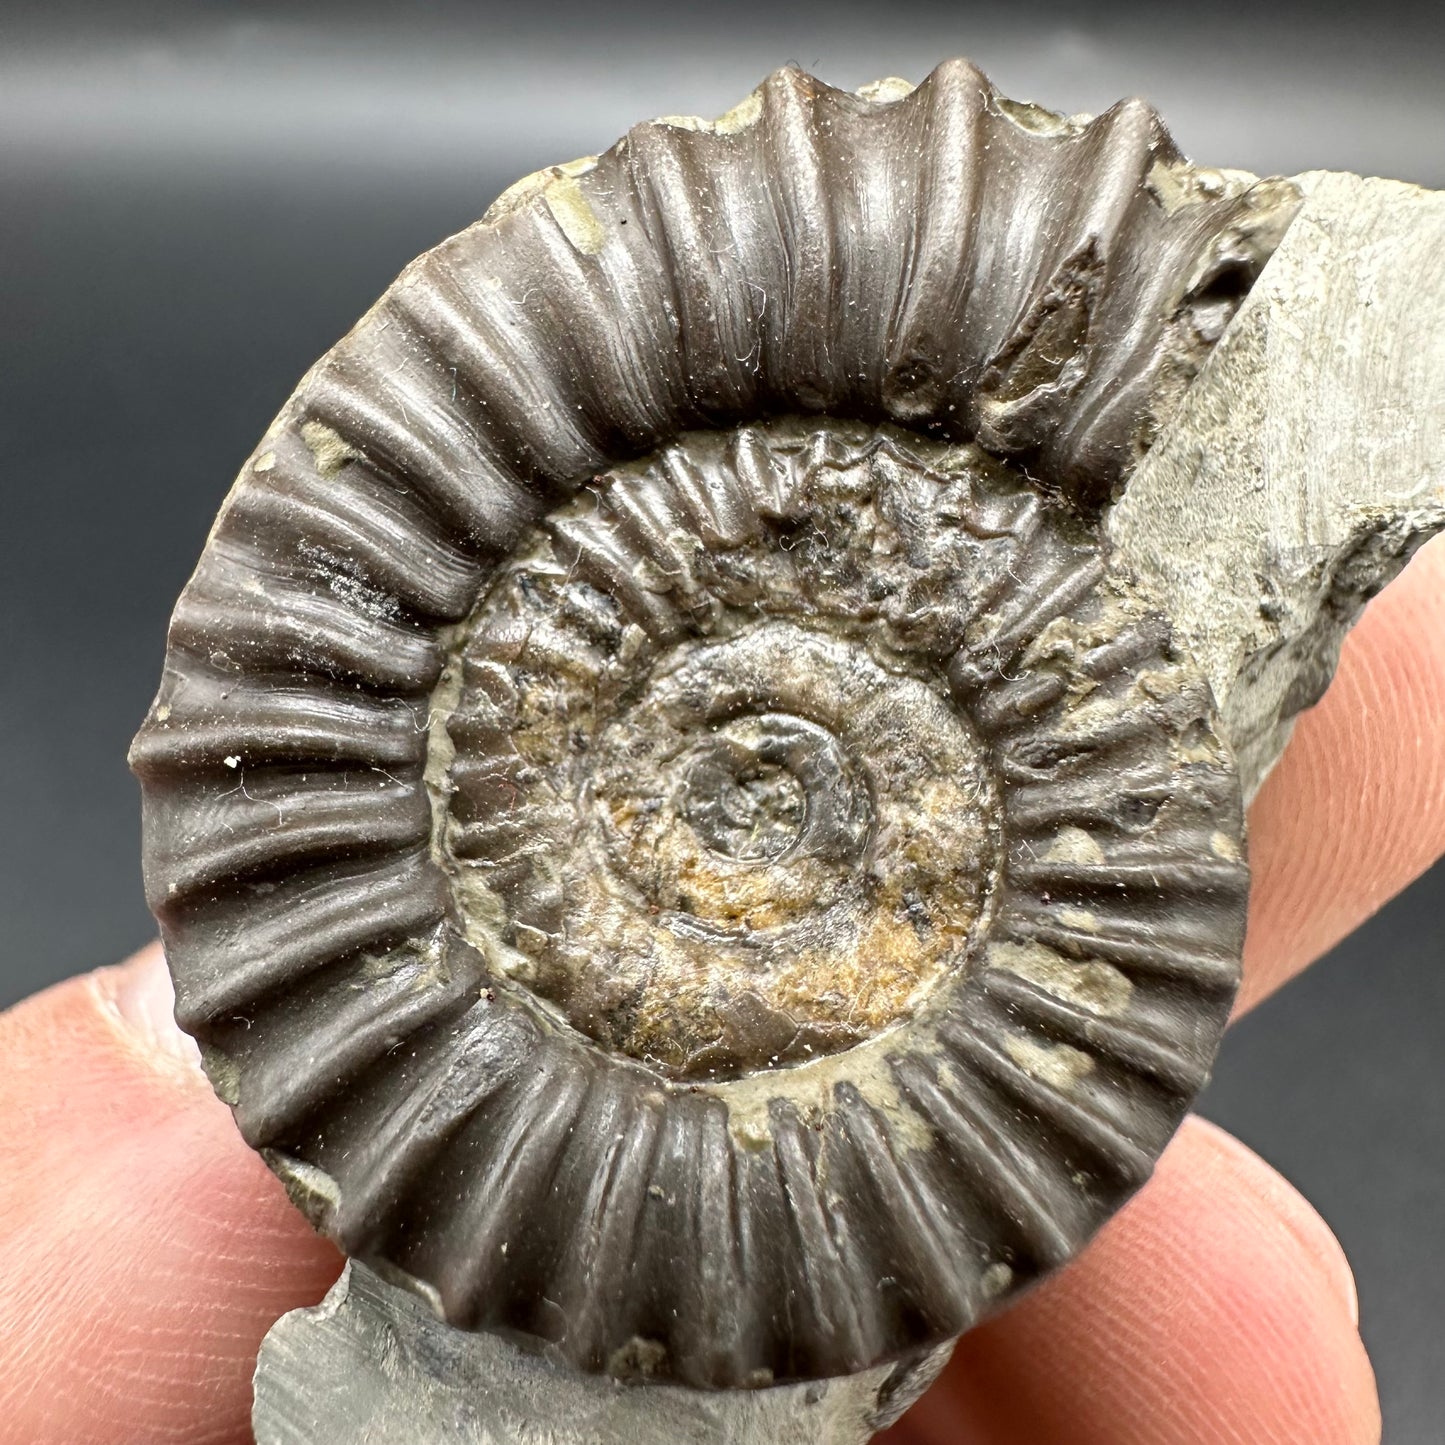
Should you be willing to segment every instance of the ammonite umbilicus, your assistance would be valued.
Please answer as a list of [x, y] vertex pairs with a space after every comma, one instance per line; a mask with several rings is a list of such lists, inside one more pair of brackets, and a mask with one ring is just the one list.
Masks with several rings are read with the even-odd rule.
[[1239, 787], [1206, 684], [1147, 595], [1110, 554], [1102, 519], [1266, 259], [1295, 205], [1290, 186], [1190, 167], [1142, 103], [1085, 122], [1007, 101], [961, 61], [914, 89], [890, 81], [853, 95], [784, 69], [722, 120], [642, 124], [605, 155], [534, 176], [416, 263], [306, 378], [242, 472], [174, 615], [164, 684], [133, 751], [144, 789], [148, 886], [177, 982], [179, 1020], [199, 1038], [215, 1086], [311, 1219], [349, 1252], [418, 1287], [454, 1324], [540, 1336], [581, 1369], [723, 1387], [846, 1373], [947, 1339], [1074, 1252], [1143, 1180], [1207, 1072], [1236, 987], [1247, 884]]

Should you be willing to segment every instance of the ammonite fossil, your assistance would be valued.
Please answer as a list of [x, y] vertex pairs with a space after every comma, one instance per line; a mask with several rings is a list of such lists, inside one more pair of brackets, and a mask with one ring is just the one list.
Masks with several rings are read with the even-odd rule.
[[1107, 543], [1107, 509], [1268, 257], [1296, 202], [1288, 184], [1191, 168], [1142, 103], [1075, 120], [1004, 99], [962, 61], [914, 89], [889, 81], [852, 95], [784, 69], [722, 120], [643, 124], [607, 153], [521, 182], [477, 224], [419, 259], [306, 378], [243, 470], [175, 613], [163, 686], [133, 750], [144, 788], [147, 881], [177, 983], [179, 1013], [240, 1124], [320, 1230], [428, 1298], [454, 1324], [537, 1336], [581, 1369], [731, 1388], [851, 1372], [944, 1341], [1075, 1252], [1139, 1185], [1205, 1077], [1236, 988], [1247, 885], [1239, 785], [1206, 682]]

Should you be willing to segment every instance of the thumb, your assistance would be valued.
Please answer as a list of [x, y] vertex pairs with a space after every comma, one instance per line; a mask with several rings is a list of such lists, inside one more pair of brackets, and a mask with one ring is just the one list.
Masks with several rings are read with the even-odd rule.
[[158, 944], [122, 965], [66, 981], [0, 1016], [0, 1270], [0, 1378], [8, 1382], [0, 1440], [33, 1445], [131, 1445], [135, 1442], [222, 1445], [249, 1440], [250, 1378], [262, 1334], [282, 1312], [318, 1300], [340, 1267], [334, 1250], [314, 1235], [259, 1158], [246, 1147], [202, 1073], [194, 1046], [173, 1024], [170, 982]]

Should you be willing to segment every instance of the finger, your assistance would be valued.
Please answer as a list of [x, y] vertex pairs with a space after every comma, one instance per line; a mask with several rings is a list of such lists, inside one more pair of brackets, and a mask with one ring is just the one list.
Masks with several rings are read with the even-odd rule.
[[1211, 1124], [1192, 1117], [1164, 1155], [1149, 1187], [1110, 1223], [1084, 1255], [1005, 1314], [965, 1336], [940, 1382], [884, 1440], [901, 1445], [1112, 1445], [1377, 1445], [1381, 1426], [1373, 1376], [1357, 1331], [1354, 1285], [1339, 1244], [1307, 1202], [1263, 1161]]
[[1370, 604], [1344, 646], [1335, 680], [1321, 703], [1299, 719], [1293, 739], [1250, 811], [1253, 889], [1240, 1010], [1248, 1008], [1307, 966], [1445, 853], [1445, 536], [1425, 545], [1403, 573]]
[[0, 1016], [0, 1115], [8, 1127], [0, 1152], [0, 1374], [5, 1383], [3, 1438], [33, 1445], [238, 1444], [249, 1439], [250, 1378], [261, 1336], [282, 1311], [317, 1300], [339, 1270], [339, 1258], [309, 1228], [260, 1159], [242, 1144], [226, 1107], [213, 1095], [189, 1042], [170, 1023], [171, 992], [158, 945], [125, 966], [67, 981]]

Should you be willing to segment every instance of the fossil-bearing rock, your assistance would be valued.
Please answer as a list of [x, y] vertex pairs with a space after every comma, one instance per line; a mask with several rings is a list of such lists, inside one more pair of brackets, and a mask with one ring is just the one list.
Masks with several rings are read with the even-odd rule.
[[651, 1382], [644, 1388], [622, 1388], [614, 1378], [578, 1372], [521, 1340], [448, 1328], [414, 1293], [391, 1285], [351, 1260], [322, 1304], [285, 1315], [266, 1336], [258, 1363], [253, 1423], [256, 1445], [303, 1445], [360, 1440], [441, 1445], [552, 1445], [571, 1438], [586, 1445], [858, 1445], [898, 1419], [936, 1377], [951, 1353], [952, 1343], [845, 1377], [740, 1391], [703, 1390]]
[[303, 382], [240, 475], [174, 616], [163, 686], [132, 752], [145, 792], [146, 874], [188, 1028], [243, 1129], [318, 1227], [461, 1326], [520, 1331], [583, 1370], [729, 1388], [858, 1372], [944, 1342], [1076, 1251], [1144, 1179], [1208, 1071], [1237, 983], [1247, 887], [1240, 782], [1207, 679], [1106, 534], [1108, 510], [1263, 267], [1299, 202], [1291, 184], [1190, 167], [1142, 103], [1076, 121], [1003, 99], [967, 63], [950, 62], [915, 90], [888, 82], [854, 96], [785, 69], [724, 119], [640, 125], [607, 154], [529, 178], [472, 227], [420, 258]]

